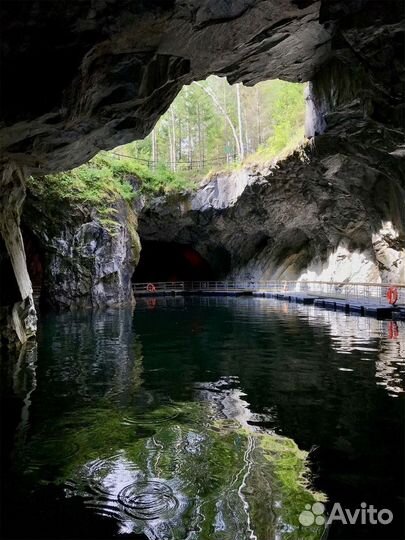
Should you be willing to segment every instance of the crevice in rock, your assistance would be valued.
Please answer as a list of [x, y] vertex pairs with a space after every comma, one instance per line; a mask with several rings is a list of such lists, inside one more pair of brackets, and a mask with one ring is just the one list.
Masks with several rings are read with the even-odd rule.
[[42, 296], [44, 292], [44, 283], [45, 263], [46, 265], [45, 256], [40, 241], [30, 229], [22, 225], [21, 229], [26, 255], [28, 272], [32, 283], [34, 303], [37, 310], [37, 312], [43, 303], [42, 300]]

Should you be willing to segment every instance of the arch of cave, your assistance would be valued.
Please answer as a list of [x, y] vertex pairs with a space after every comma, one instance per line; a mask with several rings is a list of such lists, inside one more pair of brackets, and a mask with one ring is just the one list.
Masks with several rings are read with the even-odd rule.
[[161, 242], [147, 241], [142, 243], [142, 248], [140, 260], [133, 277], [133, 281], [140, 282], [157, 281], [155, 282], [174, 281], [211, 280], [215, 278], [214, 272], [208, 261], [203, 258], [198, 252], [189, 245], [169, 242]]

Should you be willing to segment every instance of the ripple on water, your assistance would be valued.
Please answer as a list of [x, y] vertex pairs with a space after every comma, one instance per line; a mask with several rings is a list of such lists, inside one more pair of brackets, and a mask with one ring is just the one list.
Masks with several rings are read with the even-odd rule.
[[80, 495], [85, 499], [87, 507], [93, 509], [102, 515], [116, 518], [121, 521], [126, 520], [125, 516], [142, 521], [167, 520], [174, 516], [181, 503], [170, 486], [161, 480], [146, 480], [135, 464], [126, 460], [120, 453], [107, 458], [94, 460], [83, 469], [79, 480], [66, 482], [66, 486], [71, 495]]
[[142, 520], [152, 520], [172, 517], [179, 506], [179, 502], [170, 486], [158, 480], [147, 481], [135, 482], [122, 489], [118, 495], [118, 501], [123, 506], [124, 510], [129, 516]]
[[115, 455], [108, 458], [95, 460], [89, 464], [86, 468], [87, 484], [92, 493], [99, 495], [103, 495], [107, 497], [111, 497], [111, 492], [108, 486], [106, 486], [103, 482], [106, 477], [116, 466], [116, 461], [119, 455]]
[[178, 417], [181, 413], [181, 408], [174, 406], [161, 410], [153, 411], [147, 411], [133, 415], [123, 417], [122, 424], [126, 426], [138, 425], [147, 424], [152, 424], [154, 425], [163, 424]]

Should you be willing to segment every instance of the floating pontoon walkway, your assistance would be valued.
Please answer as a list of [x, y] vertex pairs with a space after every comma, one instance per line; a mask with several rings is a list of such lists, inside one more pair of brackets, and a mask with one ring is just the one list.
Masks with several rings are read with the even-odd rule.
[[[181, 295], [230, 296], [238, 297], [243, 296], [263, 297], [304, 304], [326, 309], [382, 319], [405, 320], [405, 285], [399, 284], [349, 283], [302, 281], [268, 281], [264, 282], [246, 281], [194, 281], [190, 282], [172, 282], [134, 283], [134, 294], [138, 297], [172, 296]], [[395, 307], [387, 301], [387, 292], [395, 288], [398, 298]]]

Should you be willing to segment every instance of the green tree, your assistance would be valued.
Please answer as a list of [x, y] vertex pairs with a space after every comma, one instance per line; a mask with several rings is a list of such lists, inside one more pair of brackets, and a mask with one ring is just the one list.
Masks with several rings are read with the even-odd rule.
[[201, 176], [201, 171], [216, 170], [233, 161], [236, 155], [239, 162], [272, 159], [293, 149], [303, 140], [304, 107], [303, 85], [289, 83], [282, 81], [267, 81], [259, 84], [252, 88], [239, 84], [232, 86], [223, 78], [212, 76], [206, 80], [195, 82], [183, 88], [168, 111], [159, 121], [150, 135], [141, 141], [137, 141], [119, 149], [127, 155], [142, 161], [153, 170], [165, 168], [173, 171], [197, 171]]

